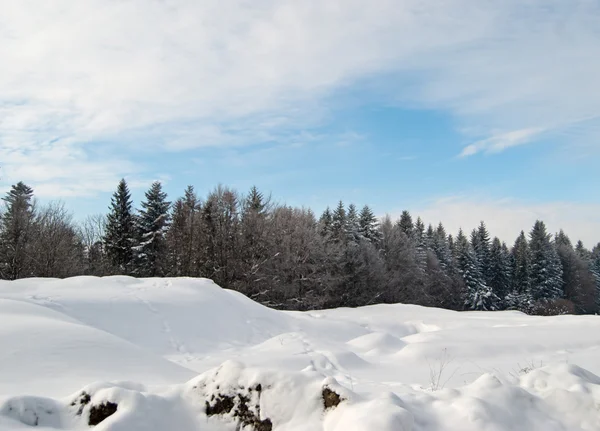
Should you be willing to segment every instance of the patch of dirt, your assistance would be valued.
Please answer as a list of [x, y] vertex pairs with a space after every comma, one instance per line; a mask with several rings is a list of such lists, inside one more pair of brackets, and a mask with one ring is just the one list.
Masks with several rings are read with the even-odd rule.
[[99, 405], [95, 405], [90, 408], [88, 423], [91, 427], [97, 425], [115, 413], [118, 409], [118, 405], [114, 403], [107, 401]]
[[325, 410], [337, 407], [344, 399], [339, 394], [327, 387], [324, 387], [322, 393], [323, 403]]
[[212, 405], [209, 401], [205, 402], [206, 407], [205, 411], [207, 416], [220, 415], [230, 413], [234, 406], [234, 398], [226, 395], [218, 394], [215, 398], [214, 394], [211, 398]]
[[[220, 394], [212, 395], [210, 401], [205, 401], [206, 407], [205, 411], [207, 416], [232, 414], [234, 418], [238, 420], [238, 425], [242, 428], [250, 427], [254, 431], [272, 431], [272, 421], [268, 418], [260, 420], [260, 395], [263, 387], [259, 384], [253, 390], [257, 392], [258, 400], [253, 404], [250, 396], [240, 393], [233, 396]], [[249, 387], [248, 392], [252, 395], [253, 389]]]
[[84, 408], [91, 400], [91, 396], [87, 393], [84, 390], [71, 404], [71, 406], [75, 406], [80, 405], [76, 414], [80, 417], [82, 413]]

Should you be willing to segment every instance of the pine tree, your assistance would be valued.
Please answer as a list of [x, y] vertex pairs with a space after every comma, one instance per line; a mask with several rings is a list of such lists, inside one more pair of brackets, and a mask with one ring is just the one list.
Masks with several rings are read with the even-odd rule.
[[134, 255], [133, 249], [136, 244], [135, 220], [132, 210], [132, 203], [131, 196], [126, 182], [123, 178], [119, 183], [117, 190], [113, 195], [111, 202], [110, 212], [107, 217], [106, 231], [103, 239], [104, 243], [104, 247], [109, 261], [115, 270], [122, 274], [130, 274], [132, 270], [132, 266]]
[[333, 218], [332, 213], [329, 207], [327, 207], [321, 216], [319, 220], [319, 231], [321, 236], [329, 238], [332, 234], [332, 230]]
[[509, 309], [514, 309], [526, 312], [530, 312], [533, 306], [533, 300], [531, 295], [530, 282], [530, 267], [531, 257], [529, 248], [529, 244], [525, 235], [524, 231], [521, 231], [515, 242], [511, 251], [510, 259], [512, 267], [511, 275], [512, 283], [512, 290], [507, 296], [505, 300], [505, 306]]
[[415, 245], [415, 258], [418, 266], [422, 271], [426, 271], [427, 263], [427, 245], [425, 231], [425, 227], [420, 217], [418, 217], [413, 231], [413, 237]]
[[369, 206], [365, 205], [362, 209], [359, 216], [359, 220], [360, 232], [361, 236], [367, 240], [377, 246], [380, 243], [382, 235], [379, 229], [378, 221], [374, 214]]
[[534, 225], [530, 233], [530, 251], [531, 255], [530, 278], [530, 289], [534, 300], [553, 300], [562, 297], [564, 293], [562, 287], [562, 271], [561, 264], [554, 246], [543, 222], [538, 220]]
[[591, 253], [590, 259], [590, 263], [591, 271], [596, 281], [596, 302], [597, 308], [596, 312], [600, 314], [600, 243], [598, 243], [593, 249]]
[[337, 241], [341, 241], [345, 240], [346, 236], [347, 228], [347, 220], [346, 211], [344, 205], [342, 201], [340, 201], [337, 206], [332, 215], [332, 222], [331, 226], [332, 234], [333, 239]]
[[166, 201], [167, 194], [163, 192], [161, 183], [156, 180], [145, 194], [145, 201], [142, 202], [142, 208], [137, 219], [137, 225], [140, 241], [139, 245], [135, 248], [137, 256], [139, 274], [143, 276], [147, 276], [151, 277], [162, 276], [166, 273], [165, 263], [166, 257], [166, 244], [165, 237], [170, 221], [170, 213], [169, 215], [170, 202]]
[[408, 211], [404, 210], [401, 214], [399, 222], [399, 226], [401, 230], [408, 238], [412, 238], [414, 234], [414, 227], [411, 215]]
[[184, 262], [185, 254], [181, 252], [185, 249], [186, 235], [186, 230], [188, 221], [184, 202], [182, 198], [178, 198], [173, 204], [172, 209], [172, 222], [167, 235], [169, 268], [168, 275], [178, 277], [186, 275], [190, 276], [184, 272], [186, 266]]
[[268, 210], [270, 206], [270, 198], [266, 198], [260, 193], [256, 187], [252, 187], [243, 204], [241, 223], [243, 246], [241, 250], [242, 269], [243, 277], [251, 284], [250, 280], [260, 278], [257, 276], [262, 270], [263, 265], [268, 258]]
[[28, 247], [34, 219], [33, 199], [33, 189], [21, 182], [16, 183], [2, 200], [5, 202], [5, 210], [2, 216], [1, 224], [0, 245], [0, 261], [2, 277], [8, 279], [13, 280], [30, 275], [25, 271], [28, 265], [29, 255], [26, 248]]
[[491, 279], [490, 268], [490, 237], [484, 222], [481, 220], [479, 227], [472, 232], [471, 237], [471, 244], [473, 248], [479, 264], [479, 269], [486, 283], [490, 283]]
[[440, 221], [437, 228], [433, 234], [433, 241], [432, 246], [434, 253], [437, 258], [439, 263], [442, 270], [447, 272], [451, 272], [450, 270], [452, 266], [452, 253], [448, 241], [445, 229]]
[[556, 236], [555, 243], [562, 270], [562, 288], [566, 299], [572, 302], [575, 307], [575, 311], [582, 313], [587, 313], [594, 312], [596, 308], [595, 299], [595, 295], [596, 285], [595, 280], [590, 270], [590, 261], [585, 259], [580, 258], [573, 248], [567, 236], [562, 232]]
[[166, 237], [168, 252], [169, 267], [168, 274], [172, 276], [196, 276], [200, 275], [198, 271], [199, 237], [199, 228], [201, 205], [192, 185], [188, 186], [184, 193], [184, 197], [177, 199], [172, 206], [171, 224], [168, 230]]
[[350, 241], [354, 242], [358, 242], [361, 238], [360, 231], [361, 230], [360, 225], [359, 217], [356, 206], [354, 204], [350, 204], [347, 211], [345, 228], [346, 232], [346, 238]]
[[557, 246], [555, 247], [564, 246], [571, 248], [572, 249], [573, 247], [570, 239], [561, 228], [560, 230], [555, 236], [554, 244]]
[[521, 294], [526, 293], [530, 291], [530, 274], [529, 274], [531, 255], [530, 256], [529, 244], [523, 231], [522, 230], [513, 247], [512, 252], [514, 265], [513, 270], [513, 290]]
[[425, 236], [425, 244], [427, 249], [433, 251], [434, 249], [435, 233], [432, 224], [429, 224], [426, 231]]
[[456, 244], [458, 257], [457, 266], [466, 286], [465, 299], [465, 308], [472, 310], [483, 310], [490, 311], [499, 309], [499, 299], [485, 283], [479, 269], [479, 265], [474, 251], [471, 245], [462, 231], [460, 230], [456, 240]]
[[591, 252], [587, 249], [585, 247], [582, 241], [578, 239], [577, 245], [576, 243], [575, 251], [579, 257], [580, 258], [584, 260], [590, 260], [591, 258]]
[[508, 249], [501, 242], [496, 236], [492, 242], [489, 255], [489, 276], [490, 278], [489, 285], [493, 292], [501, 299], [505, 299], [511, 290], [510, 279], [510, 265]]

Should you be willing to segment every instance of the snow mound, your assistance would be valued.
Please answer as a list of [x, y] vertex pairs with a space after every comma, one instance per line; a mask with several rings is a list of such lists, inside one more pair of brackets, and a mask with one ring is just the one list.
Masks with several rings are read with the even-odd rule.
[[388, 392], [367, 396], [358, 394], [340, 385], [333, 379], [312, 371], [285, 373], [246, 367], [239, 363], [229, 361], [184, 384], [152, 391], [141, 386], [100, 383], [90, 385], [63, 400], [28, 396], [9, 398], [0, 408], [0, 429], [26, 429], [33, 426], [42, 429], [86, 430], [92, 425], [98, 430], [156, 431], [170, 429], [182, 431], [230, 431], [243, 429], [249, 431], [307, 431], [312, 430], [335, 431], [459, 431], [498, 431], [521, 430], [525, 431], [600, 430], [598, 407], [600, 400], [600, 378], [576, 366], [568, 365], [538, 369], [511, 381], [487, 373], [468, 386], [434, 392], [419, 391], [398, 395]]
[[98, 430], [155, 430], [176, 429], [182, 431], [202, 430], [225, 431], [243, 429], [258, 431], [285, 430], [313, 430], [338, 431], [356, 429], [411, 430], [412, 416], [399, 405], [399, 400], [388, 396], [377, 400], [366, 400], [341, 386], [334, 380], [313, 372], [283, 373], [247, 368], [238, 363], [229, 361], [183, 385], [174, 386], [157, 393], [148, 392], [141, 388], [103, 383], [91, 385], [64, 399], [59, 400], [29, 396], [10, 398], [0, 408], [0, 425], [17, 429], [24, 426], [59, 429], [83, 430], [93, 426]]
[[390, 334], [384, 333], [374, 332], [353, 339], [347, 342], [349, 345], [362, 352], [367, 355], [378, 355], [394, 353], [400, 350], [406, 346], [406, 343], [400, 339]]
[[72, 391], [92, 380], [142, 380], [157, 384], [165, 384], [192, 377], [193, 372], [153, 354], [140, 347], [108, 333], [86, 325], [62, 313], [37, 305], [20, 301], [0, 299], [0, 314], [3, 323], [0, 327], [0, 394], [23, 394], [31, 383], [35, 382], [36, 392], [46, 395], [53, 395], [60, 391]]

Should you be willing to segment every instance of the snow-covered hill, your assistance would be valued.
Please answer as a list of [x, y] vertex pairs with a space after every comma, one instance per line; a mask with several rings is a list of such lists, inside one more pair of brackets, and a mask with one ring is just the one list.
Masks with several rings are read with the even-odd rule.
[[406, 305], [385, 305], [304, 313], [275, 311], [262, 306], [237, 293], [221, 289], [209, 280], [106, 278], [80, 277], [66, 280], [34, 279], [0, 283], [0, 430], [29, 429], [88, 429], [93, 422], [97, 430], [234, 430], [242, 425], [254, 430], [406, 430], [600, 430], [600, 339], [600, 316], [529, 317], [516, 312], [464, 313]]

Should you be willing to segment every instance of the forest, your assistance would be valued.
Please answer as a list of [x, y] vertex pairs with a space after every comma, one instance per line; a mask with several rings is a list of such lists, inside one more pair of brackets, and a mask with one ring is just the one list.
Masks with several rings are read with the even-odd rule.
[[153, 183], [136, 209], [127, 182], [121, 179], [112, 197], [107, 213], [87, 217], [83, 222], [75, 222], [72, 214], [58, 201], [41, 206], [34, 197], [34, 190], [22, 182], [15, 184], [6, 195], [0, 221], [0, 278], [10, 280], [31, 277], [52, 277], [129, 275], [136, 277], [206, 277], [225, 288], [236, 290], [265, 305], [278, 309], [299, 310], [362, 306], [380, 303], [405, 303], [459, 310], [517, 310], [530, 314], [594, 314], [600, 310], [600, 243], [588, 250], [581, 241], [572, 241], [564, 231], [550, 233], [541, 219], [525, 230], [509, 245], [490, 234], [483, 221], [471, 231], [447, 232], [442, 223], [428, 226], [405, 210], [396, 221], [387, 216], [378, 219], [369, 206], [346, 205], [341, 201], [318, 216], [307, 208], [297, 208], [277, 203], [254, 187], [245, 195], [225, 186], [218, 186], [201, 199], [190, 185], [179, 198], [170, 202], [160, 182]]

